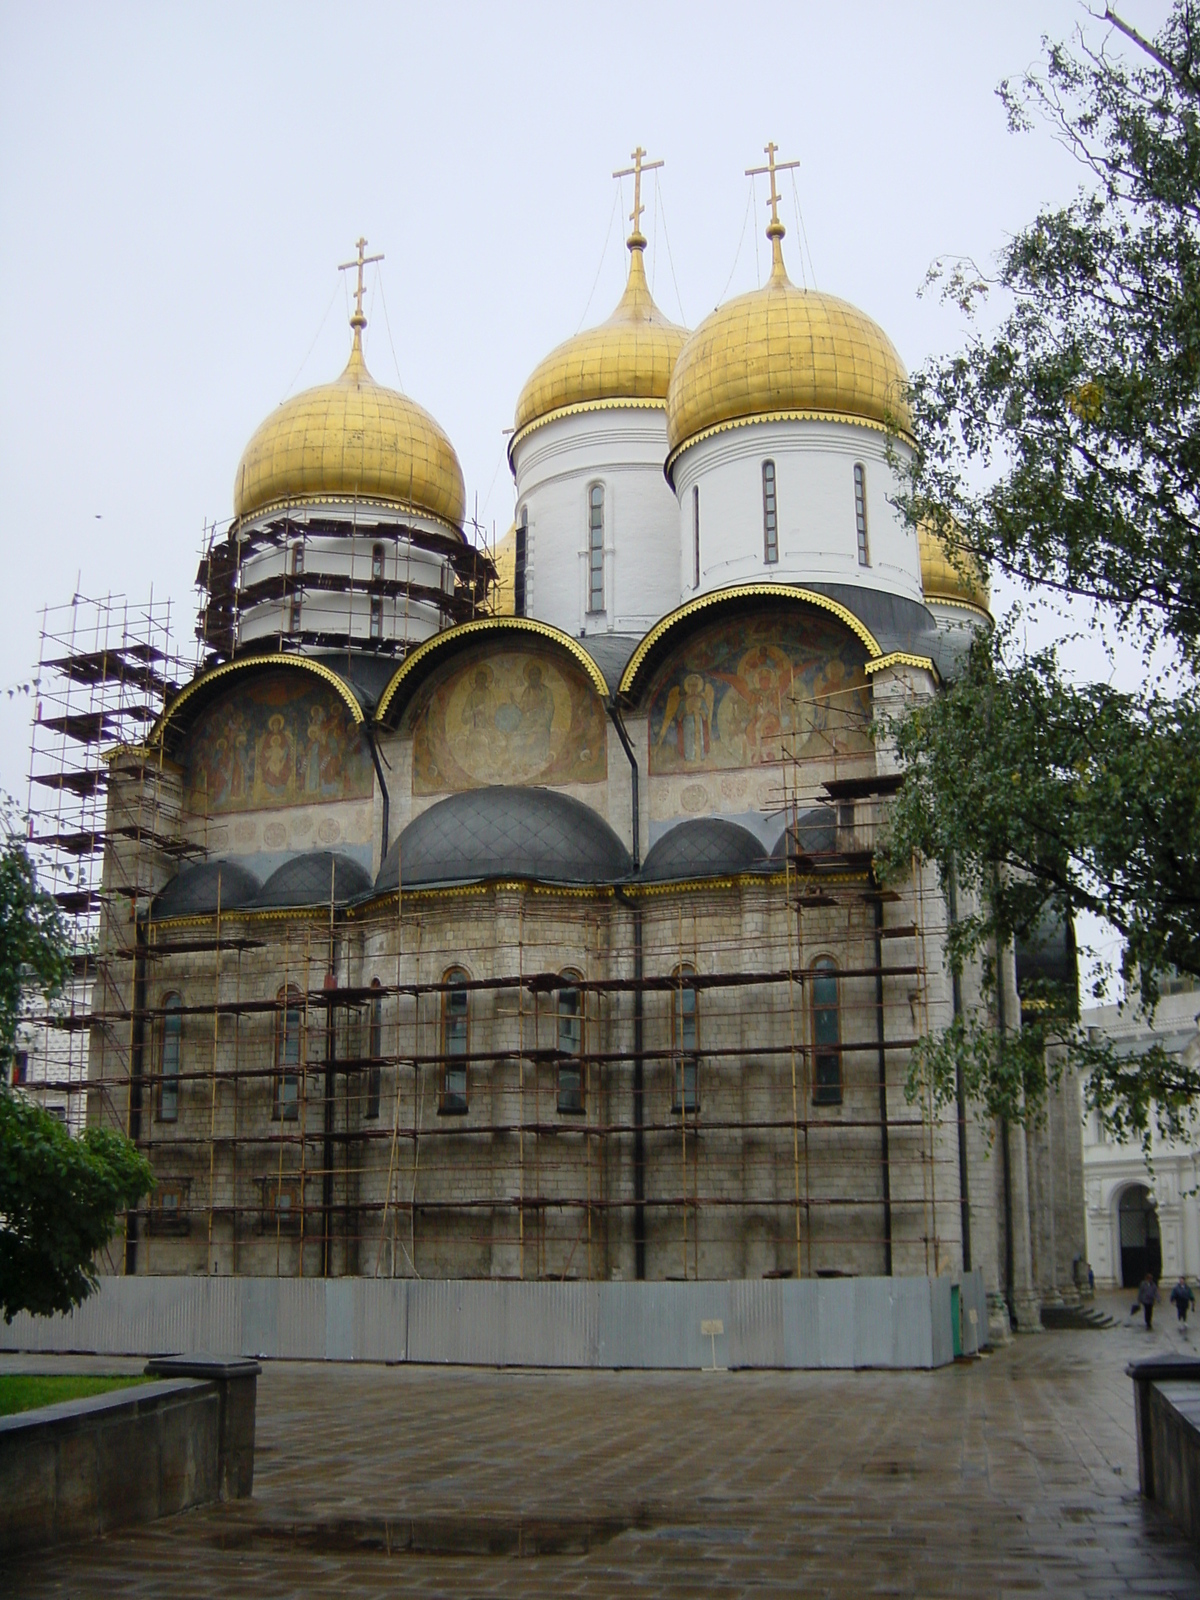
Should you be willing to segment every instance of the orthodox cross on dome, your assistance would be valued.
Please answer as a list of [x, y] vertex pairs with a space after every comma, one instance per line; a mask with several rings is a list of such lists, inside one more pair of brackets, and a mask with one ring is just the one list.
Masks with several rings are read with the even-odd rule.
[[640, 200], [642, 173], [663, 167], [665, 163], [662, 159], [648, 162], [643, 159], [647, 152], [639, 145], [631, 155], [633, 166], [613, 172], [613, 178], [618, 179], [628, 176], [634, 176], [634, 203], [630, 218], [634, 228], [627, 242], [630, 249], [644, 248], [646, 241], [640, 230], [640, 217], [645, 208]]
[[366, 326], [366, 320], [362, 310], [362, 302], [364, 289], [363, 270], [366, 265], [382, 261], [385, 257], [382, 253], [371, 256], [364, 255], [367, 242], [363, 236], [356, 242], [357, 258], [339, 265], [338, 271], [357, 269], [356, 306], [355, 313], [350, 319], [352, 327], [359, 331]]
[[783, 270], [781, 241], [786, 231], [778, 216], [778, 196], [776, 180], [777, 173], [800, 167], [800, 161], [777, 162], [775, 157], [778, 146], [772, 140], [763, 149], [768, 158], [767, 165], [745, 170], [747, 176], [769, 175], [770, 185], [769, 200], [772, 216], [765, 232], [773, 247], [773, 269]]

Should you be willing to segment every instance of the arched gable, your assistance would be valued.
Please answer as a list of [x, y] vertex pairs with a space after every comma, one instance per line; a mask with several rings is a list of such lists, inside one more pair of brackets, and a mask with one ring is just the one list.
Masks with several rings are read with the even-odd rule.
[[685, 617], [679, 615], [637, 662], [637, 653], [624, 676], [648, 716], [649, 773], [662, 778], [771, 766], [785, 759], [807, 760], [868, 754], [872, 748], [868, 668], [882, 653], [867, 629], [835, 602], [781, 586], [763, 586], [727, 592], [722, 604], [698, 605]]
[[183, 799], [186, 812], [210, 817], [370, 799], [374, 791], [374, 772], [361, 708], [333, 673], [291, 670], [292, 658], [268, 658], [255, 672], [207, 676], [207, 694], [190, 696], [187, 713], [171, 728], [169, 712], [156, 736], [170, 739], [183, 773]]
[[603, 783], [607, 777], [607, 727], [604, 701], [597, 689], [598, 670], [586, 672], [573, 651], [564, 650], [558, 640], [531, 629], [483, 629], [456, 641], [456, 648], [432, 654], [397, 723], [412, 737], [412, 791], [415, 796], [440, 796], [492, 785], [560, 787]]

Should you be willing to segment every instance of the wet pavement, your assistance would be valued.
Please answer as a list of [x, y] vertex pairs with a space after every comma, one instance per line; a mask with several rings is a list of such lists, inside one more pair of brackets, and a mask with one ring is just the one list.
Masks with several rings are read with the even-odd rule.
[[[1138, 1492], [1132, 1396], [1126, 1361], [1181, 1345], [1172, 1312], [1149, 1335], [1129, 1317], [1130, 1293], [1101, 1300], [1120, 1325], [1103, 1332], [1056, 1332], [1021, 1338], [993, 1355], [934, 1373], [559, 1373], [269, 1363], [260, 1380], [254, 1500], [200, 1509], [141, 1529], [31, 1557], [0, 1575], [6, 1596], [339, 1596], [740, 1596], [791, 1595], [1200, 1597], [1200, 1553]], [[114, 1361], [41, 1358], [0, 1357], [0, 1369], [124, 1368]]]

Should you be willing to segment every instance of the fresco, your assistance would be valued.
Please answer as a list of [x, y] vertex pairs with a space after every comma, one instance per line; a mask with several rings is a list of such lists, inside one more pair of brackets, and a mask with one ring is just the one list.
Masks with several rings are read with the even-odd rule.
[[194, 725], [183, 756], [185, 806], [194, 813], [214, 815], [365, 798], [373, 794], [373, 768], [365, 742], [344, 701], [323, 684], [305, 674], [292, 672], [246, 676], [237, 688], [201, 713]]
[[758, 766], [786, 759], [864, 752], [871, 748], [867, 725], [870, 717], [864, 646], [836, 621], [793, 611], [772, 616], [734, 619], [690, 637], [660, 675], [650, 699], [650, 772], [661, 775]]
[[606, 724], [602, 704], [583, 673], [548, 651], [490, 645], [456, 658], [453, 668], [422, 691], [413, 714], [413, 793], [419, 795], [450, 793], [490, 784], [566, 784], [604, 781], [607, 773]]

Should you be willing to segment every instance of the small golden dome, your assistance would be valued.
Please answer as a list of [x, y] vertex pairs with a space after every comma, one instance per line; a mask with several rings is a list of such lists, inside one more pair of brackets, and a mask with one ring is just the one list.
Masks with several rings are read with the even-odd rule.
[[465, 490], [461, 467], [447, 435], [425, 410], [402, 394], [375, 383], [366, 368], [361, 347], [361, 318], [356, 320], [352, 350], [346, 369], [336, 381], [314, 387], [284, 402], [260, 426], [245, 449], [235, 478], [234, 509], [239, 518], [250, 517], [270, 506], [323, 499], [357, 498], [413, 511], [460, 528], [465, 510]]
[[911, 425], [906, 396], [908, 375], [887, 335], [866, 315], [842, 299], [793, 286], [787, 275], [781, 251], [782, 226], [776, 222], [767, 230], [773, 245], [773, 268], [767, 286], [729, 301], [704, 320], [688, 341], [676, 364], [668, 399], [668, 467], [683, 448], [703, 435], [756, 420], [820, 417], [845, 418], [906, 432]]
[[494, 555], [497, 577], [492, 589], [492, 613], [499, 616], [511, 616], [515, 614], [516, 528], [515, 521], [496, 546]]
[[624, 404], [665, 407], [674, 364], [688, 336], [687, 330], [669, 321], [659, 310], [651, 296], [644, 269], [645, 237], [635, 231], [629, 238], [630, 263], [626, 288], [612, 316], [605, 322], [562, 343], [540, 363], [522, 390], [517, 404], [513, 437], [509, 448], [510, 462], [514, 445], [533, 428], [565, 412]]
[[990, 616], [990, 590], [986, 569], [976, 558], [963, 551], [951, 552], [947, 542], [924, 521], [917, 528], [923, 592], [925, 599], [964, 606]]

